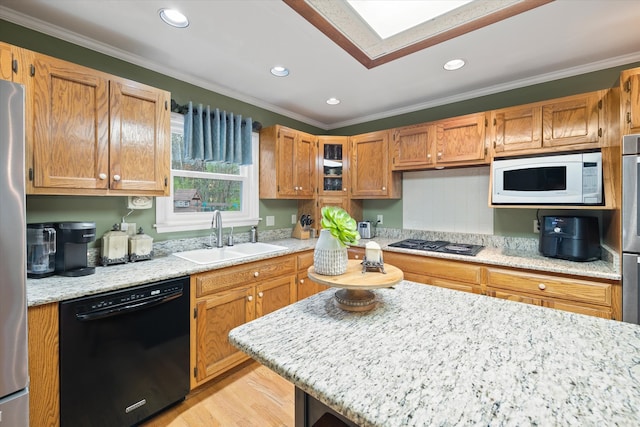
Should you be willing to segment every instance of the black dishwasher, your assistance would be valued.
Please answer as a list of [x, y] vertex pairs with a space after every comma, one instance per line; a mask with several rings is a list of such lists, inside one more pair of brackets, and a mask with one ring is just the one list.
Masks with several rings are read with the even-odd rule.
[[134, 425], [167, 407], [184, 399], [189, 390], [189, 277], [183, 277], [60, 302], [60, 412], [61, 426], [129, 426]]

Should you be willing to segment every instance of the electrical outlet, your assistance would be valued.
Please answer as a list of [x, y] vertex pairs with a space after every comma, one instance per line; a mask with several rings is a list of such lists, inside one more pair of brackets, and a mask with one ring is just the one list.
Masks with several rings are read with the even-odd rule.
[[266, 226], [274, 226], [275, 224], [275, 217], [273, 216], [266, 216]]
[[291, 217], [291, 224], [296, 224], [297, 220], [297, 216], [296, 214], [292, 214]]
[[382, 225], [383, 223], [383, 215], [377, 215], [377, 221], [378, 225]]
[[535, 233], [539, 233], [540, 231], [539, 221], [536, 219], [534, 220], [533, 221], [533, 232]]

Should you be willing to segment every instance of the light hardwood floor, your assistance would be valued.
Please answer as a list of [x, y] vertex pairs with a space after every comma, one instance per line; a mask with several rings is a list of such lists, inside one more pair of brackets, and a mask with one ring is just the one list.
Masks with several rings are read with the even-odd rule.
[[146, 427], [194, 427], [199, 426], [215, 427], [219, 426], [256, 427], [294, 427], [294, 386], [271, 370], [255, 362], [247, 362], [227, 375], [195, 390], [188, 396], [186, 400], [156, 416], [141, 426]]

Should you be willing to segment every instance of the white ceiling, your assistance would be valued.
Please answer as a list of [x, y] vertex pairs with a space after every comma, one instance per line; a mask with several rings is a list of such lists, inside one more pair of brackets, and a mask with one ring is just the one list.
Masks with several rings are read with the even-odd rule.
[[[640, 0], [558, 0], [467, 34], [368, 70], [280, 0], [0, 0], [0, 18], [89, 48], [325, 129], [332, 129], [588, 72], [640, 61]], [[187, 29], [170, 28], [159, 19], [158, 10], [163, 7], [177, 8], [188, 16], [191, 23]], [[460, 70], [450, 73], [442, 68], [444, 62], [455, 57], [465, 58], [467, 65]], [[286, 78], [273, 77], [268, 71], [275, 64], [288, 66], [292, 73]], [[337, 107], [325, 104], [329, 97], [338, 97], [342, 102]]]

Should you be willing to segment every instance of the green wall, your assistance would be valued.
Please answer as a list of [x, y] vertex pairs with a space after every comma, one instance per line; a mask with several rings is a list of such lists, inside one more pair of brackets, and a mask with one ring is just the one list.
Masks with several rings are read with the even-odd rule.
[[[353, 135], [378, 130], [419, 123], [450, 117], [612, 87], [618, 84], [618, 77], [621, 70], [640, 66], [636, 63], [495, 94], [333, 130], [329, 132], [290, 118], [196, 86], [159, 73], [64, 41], [5, 21], [0, 20], [0, 41], [63, 59], [170, 91], [173, 99], [181, 105], [190, 101], [211, 105], [251, 117], [265, 126], [280, 124], [314, 134]], [[127, 213], [125, 197], [27, 196], [27, 222], [67, 220], [87, 220], [96, 222], [98, 237], [107, 231]], [[535, 217], [535, 211], [527, 209], [498, 209], [495, 216], [494, 233], [504, 235], [531, 235], [531, 219]], [[378, 214], [384, 215], [384, 227], [402, 228], [402, 200], [365, 200], [364, 205], [363, 219], [375, 219]], [[263, 219], [270, 214], [276, 218], [274, 229], [291, 227], [291, 214], [297, 213], [297, 203], [293, 201], [261, 200], [260, 205], [260, 214]], [[146, 233], [158, 240], [206, 235], [208, 231], [157, 234], [152, 227], [155, 221], [155, 209], [143, 211], [135, 211], [128, 218], [128, 222], [135, 222], [144, 228]], [[267, 228], [263, 220], [259, 226], [262, 231]]]

